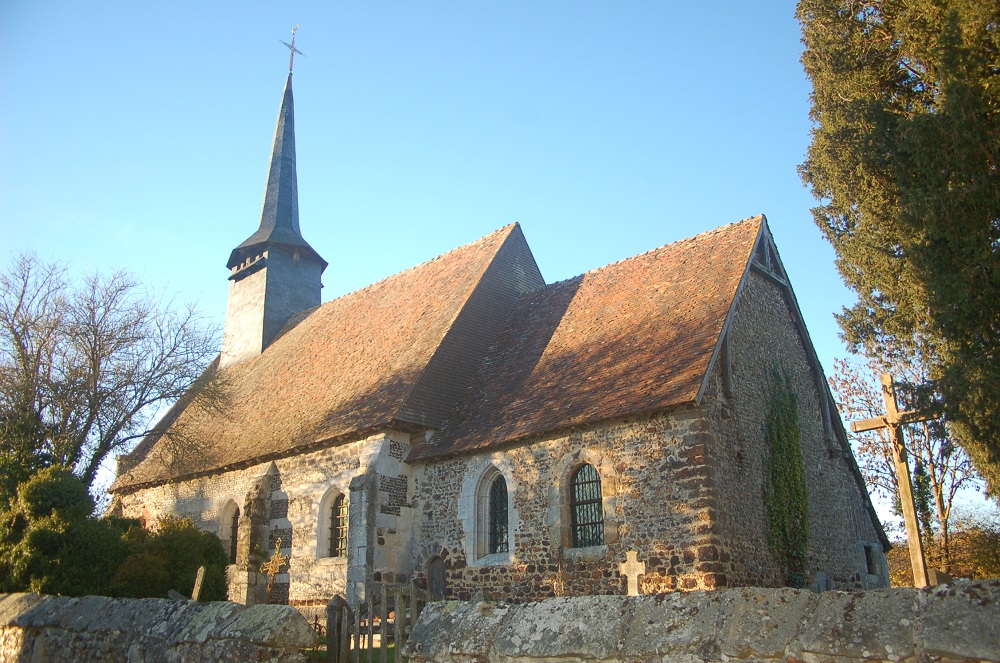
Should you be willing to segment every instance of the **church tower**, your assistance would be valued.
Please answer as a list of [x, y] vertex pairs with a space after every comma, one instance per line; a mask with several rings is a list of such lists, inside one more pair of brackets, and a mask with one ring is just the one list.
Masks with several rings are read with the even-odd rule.
[[[259, 229], [233, 250], [228, 262], [230, 284], [220, 364], [223, 368], [260, 355], [292, 315], [321, 304], [321, 276], [328, 263], [303, 239], [299, 226], [291, 66], [278, 115]], [[294, 50], [294, 41], [288, 46]]]

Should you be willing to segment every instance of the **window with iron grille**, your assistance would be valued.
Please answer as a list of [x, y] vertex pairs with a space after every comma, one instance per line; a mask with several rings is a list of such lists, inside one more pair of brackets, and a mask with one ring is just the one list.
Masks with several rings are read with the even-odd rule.
[[330, 533], [329, 538], [330, 546], [329, 555], [332, 557], [347, 557], [347, 544], [349, 512], [348, 502], [345, 495], [341, 494], [335, 500], [331, 508], [330, 519]]
[[489, 489], [488, 533], [488, 554], [503, 552], [508, 552], [508, 510], [506, 481], [503, 476], [498, 474], [492, 482]]
[[595, 467], [585, 463], [573, 473], [570, 483], [570, 501], [572, 540], [572, 547], [577, 548], [604, 545], [604, 527], [603, 506], [600, 477]]

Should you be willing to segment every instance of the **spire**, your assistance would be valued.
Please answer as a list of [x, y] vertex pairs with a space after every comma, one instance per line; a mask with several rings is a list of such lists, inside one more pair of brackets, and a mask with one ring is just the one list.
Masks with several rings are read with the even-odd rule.
[[[305, 240], [300, 232], [298, 211], [292, 75], [288, 73], [276, 126], [259, 228], [232, 252], [228, 262], [230, 286], [219, 367], [224, 368], [259, 356], [277, 336], [290, 317], [321, 304], [322, 273], [328, 265]], [[293, 43], [286, 46], [295, 54], [293, 30]]]
[[292, 90], [292, 73], [288, 73], [277, 121], [259, 229], [232, 252], [227, 266], [231, 269], [238, 266], [247, 259], [259, 254], [271, 244], [277, 244], [299, 250], [321, 262], [324, 270], [327, 264], [303, 238], [299, 227], [294, 124], [294, 106]]

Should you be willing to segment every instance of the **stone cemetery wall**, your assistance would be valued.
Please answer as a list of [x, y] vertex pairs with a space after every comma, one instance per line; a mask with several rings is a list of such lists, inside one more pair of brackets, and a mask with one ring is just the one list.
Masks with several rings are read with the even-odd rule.
[[657, 661], [839, 661], [1000, 661], [1000, 580], [972, 583], [967, 582], [920, 590], [905, 588], [852, 593], [835, 591], [816, 594], [807, 590], [750, 588], [655, 595], [570, 597], [513, 605], [478, 602], [440, 602], [427, 606], [403, 652], [414, 663], [467, 661], [517, 663], [566, 660], [642, 663]]
[[250, 607], [225, 602], [205, 603], [159, 599], [114, 599], [93, 596], [74, 598], [21, 593], [0, 595], [0, 663], [39, 663], [63, 661], [178, 663], [245, 661], [294, 663], [307, 660], [301, 650], [313, 645], [313, 635], [305, 619], [293, 608], [282, 605], [261, 605]]

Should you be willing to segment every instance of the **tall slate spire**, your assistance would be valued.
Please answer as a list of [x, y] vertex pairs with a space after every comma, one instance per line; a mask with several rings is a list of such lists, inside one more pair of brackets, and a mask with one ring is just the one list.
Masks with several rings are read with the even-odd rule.
[[259, 227], [252, 235], [232, 251], [228, 262], [230, 286], [220, 363], [222, 368], [256, 357], [265, 350], [291, 316], [321, 304], [321, 276], [327, 264], [302, 236], [299, 224], [297, 188], [292, 77], [290, 71], [286, 82], [277, 121]]
[[285, 86], [276, 126], [259, 228], [232, 252], [227, 266], [231, 269], [238, 266], [248, 258], [259, 254], [272, 243], [299, 249], [322, 263], [324, 269], [327, 264], [302, 236], [299, 224], [294, 123], [294, 103], [292, 89], [292, 75], [289, 71]]

